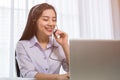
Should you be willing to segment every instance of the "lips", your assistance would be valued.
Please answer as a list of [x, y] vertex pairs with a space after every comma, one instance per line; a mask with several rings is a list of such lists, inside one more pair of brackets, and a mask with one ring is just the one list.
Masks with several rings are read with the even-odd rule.
[[53, 32], [53, 28], [44, 28], [49, 32]]

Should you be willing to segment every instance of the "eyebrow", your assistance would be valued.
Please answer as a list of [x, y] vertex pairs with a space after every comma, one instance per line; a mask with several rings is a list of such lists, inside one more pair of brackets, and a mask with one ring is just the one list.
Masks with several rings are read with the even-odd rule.
[[[45, 17], [49, 18], [49, 16], [42, 16], [40, 17]], [[51, 18], [55, 18], [57, 17], [53, 17]]]

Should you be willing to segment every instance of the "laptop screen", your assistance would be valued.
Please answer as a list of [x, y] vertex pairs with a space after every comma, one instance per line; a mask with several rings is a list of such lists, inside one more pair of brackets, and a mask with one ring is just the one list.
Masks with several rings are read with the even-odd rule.
[[70, 72], [71, 80], [120, 80], [120, 41], [118, 40], [70, 40]]

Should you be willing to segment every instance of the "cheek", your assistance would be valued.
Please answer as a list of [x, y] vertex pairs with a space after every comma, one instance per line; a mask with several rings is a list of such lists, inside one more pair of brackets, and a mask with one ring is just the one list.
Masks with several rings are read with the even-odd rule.
[[38, 29], [41, 29], [39, 30], [44, 29], [44, 26], [48, 25], [46, 24], [48, 23], [43, 22], [41, 22], [37, 24]]
[[43, 31], [43, 27], [40, 23], [38, 26], [37, 24], [37, 33], [41, 33]]
[[38, 27], [38, 31], [43, 31], [44, 27], [43, 25], [38, 25], [37, 29]]

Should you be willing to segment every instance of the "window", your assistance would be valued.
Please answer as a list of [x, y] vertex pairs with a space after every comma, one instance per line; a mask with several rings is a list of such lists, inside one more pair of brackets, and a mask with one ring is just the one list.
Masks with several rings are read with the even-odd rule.
[[[58, 16], [57, 24], [59, 28], [63, 30], [68, 33], [70, 39], [75, 38], [82, 39], [80, 38], [95, 39], [113, 39], [114, 36], [113, 31], [113, 27], [112, 17], [111, 0], [0, 0], [0, 66], [0, 77], [13, 77], [15, 76], [14, 55], [16, 44], [19, 39], [20, 38], [25, 27], [28, 14], [29, 11], [32, 6], [36, 4], [46, 2], [51, 4], [54, 6], [55, 6]], [[118, 32], [119, 34], [119, 30], [116, 28]]]

